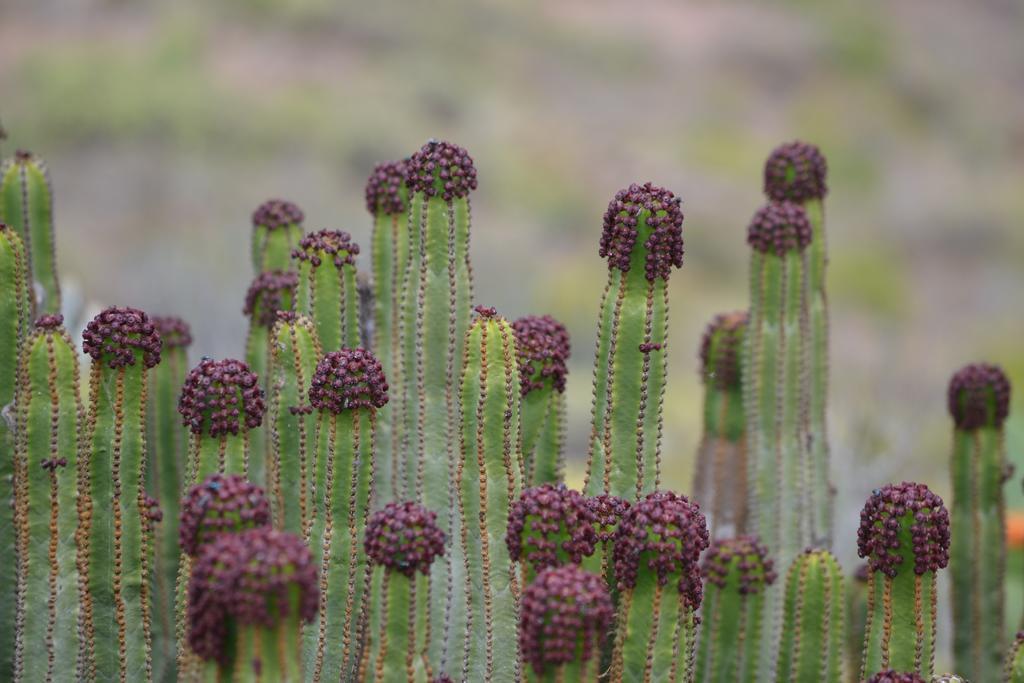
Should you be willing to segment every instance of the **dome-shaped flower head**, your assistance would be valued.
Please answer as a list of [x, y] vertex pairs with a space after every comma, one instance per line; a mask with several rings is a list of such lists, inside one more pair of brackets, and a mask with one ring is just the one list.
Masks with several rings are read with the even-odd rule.
[[449, 142], [430, 140], [405, 163], [405, 183], [412, 192], [421, 192], [427, 197], [440, 196], [446, 201], [467, 197], [469, 193], [477, 188], [477, 176], [475, 167], [472, 159], [465, 149]]
[[513, 502], [510, 508], [506, 542], [511, 558], [516, 561], [528, 562], [536, 571], [549, 567], [570, 563], [577, 564], [593, 553], [597, 542], [596, 517], [586, 499], [580, 493], [561, 484], [548, 484], [525, 489], [519, 498]]
[[523, 593], [520, 610], [519, 638], [521, 655], [539, 676], [556, 667], [576, 661], [585, 662], [598, 653], [603, 638], [612, 623], [613, 609], [607, 586], [600, 577], [584, 571], [575, 565], [567, 565], [543, 570]]
[[640, 572], [653, 572], [657, 577], [659, 585], [664, 586], [673, 580], [691, 608], [698, 609], [702, 598], [702, 587], [699, 560], [701, 553], [709, 546], [709, 536], [705, 519], [698, 506], [684, 496], [668, 491], [656, 491], [637, 502], [624, 514], [617, 528], [613, 555], [616, 580], [621, 590], [630, 589], [635, 586]]
[[254, 212], [252, 218], [253, 227], [261, 227], [272, 230], [290, 225], [299, 224], [304, 220], [304, 214], [298, 206], [290, 201], [278, 199], [270, 199], [261, 204]]
[[250, 529], [265, 526], [270, 523], [270, 507], [263, 490], [240, 475], [226, 475], [214, 473], [201, 483], [190, 488], [182, 502], [179, 529], [179, 543], [183, 551], [192, 556], [196, 556], [202, 546], [221, 534], [228, 533], [237, 533]]
[[387, 404], [389, 388], [380, 363], [369, 351], [361, 348], [344, 348], [325, 355], [319, 362], [311, 382], [309, 393], [310, 402], [314, 408], [337, 414], [349, 409], [377, 409]]
[[764, 193], [772, 200], [802, 202], [814, 199], [823, 199], [827, 192], [826, 178], [827, 174], [827, 165], [824, 157], [816, 145], [798, 141], [793, 141], [779, 146], [772, 151], [764, 166]]
[[249, 429], [259, 427], [262, 422], [265, 411], [264, 395], [256, 374], [251, 371], [246, 363], [234, 359], [214, 360], [206, 358], [190, 371], [186, 378], [179, 400], [178, 409], [183, 418], [183, 424], [195, 434], [205, 434], [211, 437], [217, 437], [229, 434], [236, 435], [244, 428]]
[[151, 320], [162, 342], [163, 348], [167, 349], [174, 348], [182, 348], [190, 346], [193, 340], [190, 327], [183, 319], [175, 316], [153, 316]]
[[721, 589], [725, 588], [734, 566], [738, 576], [738, 590], [741, 595], [749, 595], [759, 593], [766, 586], [773, 584], [777, 576], [774, 570], [774, 562], [768, 555], [767, 548], [754, 536], [740, 536], [735, 538], [716, 540], [705, 555], [702, 564], [702, 574], [706, 581]]
[[143, 495], [141, 508], [145, 519], [151, 524], [157, 523], [163, 521], [163, 512], [157, 500], [149, 495]]
[[266, 271], [258, 275], [252, 282], [246, 293], [243, 314], [251, 317], [256, 324], [265, 327], [271, 327], [277, 319], [277, 312], [283, 310], [292, 310], [295, 292], [298, 282], [298, 277], [296, 273], [291, 271]]
[[521, 391], [524, 396], [532, 391], [541, 389], [549, 383], [559, 392], [565, 392], [567, 369], [566, 363], [570, 355], [570, 339], [566, 327], [549, 315], [542, 316], [525, 316], [512, 323], [516, 344], [517, 360], [521, 378]]
[[292, 253], [293, 258], [302, 261], [308, 261], [313, 268], [317, 268], [327, 259], [333, 262], [337, 268], [347, 265], [355, 265], [355, 256], [360, 253], [360, 246], [352, 241], [349, 233], [339, 230], [320, 230], [320, 231], [305, 235], [300, 241], [299, 246]]
[[364, 549], [372, 562], [411, 578], [418, 571], [425, 575], [429, 573], [431, 565], [436, 558], [443, 555], [446, 538], [444, 533], [437, 525], [436, 514], [413, 502], [393, 502], [373, 514], [367, 522], [364, 541]]
[[740, 369], [742, 345], [747, 325], [748, 315], [745, 310], [716, 315], [707, 327], [702, 338], [700, 353], [702, 376], [705, 384], [712, 384], [721, 390], [738, 389], [740, 385]]
[[83, 332], [83, 351], [91, 357], [94, 362], [104, 362], [112, 369], [134, 365], [140, 359], [146, 368], [152, 368], [159, 362], [162, 343], [154, 325], [146, 313], [138, 309], [111, 307], [103, 311], [90, 321]]
[[62, 329], [64, 320], [63, 315], [59, 314], [46, 314], [37, 318], [34, 324], [36, 330], [58, 330]]
[[606, 542], [613, 541], [620, 521], [630, 508], [630, 503], [625, 499], [609, 494], [601, 494], [587, 499], [588, 504], [595, 517], [595, 527], [598, 542]]
[[1007, 376], [999, 366], [983, 363], [967, 365], [955, 373], [951, 379], [948, 390], [948, 409], [955, 422], [957, 428], [963, 430], [973, 430], [988, 426], [1000, 428], [1008, 415], [1011, 388]]
[[947, 567], [950, 538], [949, 516], [942, 499], [922, 484], [904, 482], [900, 484], [890, 484], [874, 491], [861, 512], [858, 534], [858, 556], [868, 559], [871, 571], [880, 571], [891, 577], [895, 577], [904, 561], [904, 557], [913, 557], [915, 574], [921, 575]]
[[891, 670], [886, 670], [875, 674], [864, 683], [928, 683], [928, 681], [915, 673], [901, 673]]
[[290, 615], [297, 614], [302, 621], [310, 622], [317, 612], [319, 600], [317, 571], [312, 555], [303, 541], [296, 535], [266, 527], [260, 527], [237, 534], [224, 534], [204, 546], [193, 568], [188, 590], [189, 643], [195, 653], [205, 659], [223, 661], [225, 654], [225, 638], [230, 630], [229, 625], [273, 628]]
[[407, 160], [380, 163], [376, 165], [368, 178], [365, 189], [366, 206], [369, 213], [390, 215], [403, 214], [407, 211], [407, 191], [405, 183], [406, 168]]
[[778, 256], [782, 256], [791, 251], [801, 251], [810, 244], [812, 237], [812, 229], [805, 211], [801, 205], [791, 202], [768, 202], [756, 212], [749, 225], [747, 242], [751, 247], [764, 254], [772, 253]]
[[[658, 278], [667, 280], [673, 267], [682, 267], [684, 250], [682, 232], [683, 214], [681, 210], [681, 200], [670, 191], [648, 182], [642, 185], [634, 184], [618, 192], [609, 204], [605, 214], [599, 252], [602, 257], [607, 259], [610, 267], [626, 272], [630, 270], [633, 253], [638, 237], [643, 237], [642, 245], [645, 251], [645, 273], [647, 280], [652, 281]], [[641, 222], [647, 227], [642, 229]]]

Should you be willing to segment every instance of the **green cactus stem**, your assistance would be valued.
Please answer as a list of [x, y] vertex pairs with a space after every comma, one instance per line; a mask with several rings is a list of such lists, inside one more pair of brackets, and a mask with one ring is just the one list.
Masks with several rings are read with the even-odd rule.
[[30, 281], [34, 289], [35, 311], [39, 314], [55, 314], [61, 311], [61, 296], [57, 273], [53, 221], [53, 209], [52, 188], [47, 167], [42, 160], [30, 152], [19, 150], [14, 156], [0, 164], [0, 221], [8, 224], [20, 235], [28, 256]]
[[667, 491], [655, 491], [634, 504], [625, 512], [617, 527], [613, 554], [616, 585], [619, 591], [617, 622], [609, 678], [614, 683], [695, 681], [696, 612], [703, 599], [699, 555], [709, 546], [709, 537], [704, 518], [698, 507], [683, 496]]
[[846, 617], [847, 623], [846, 632], [847, 670], [849, 679], [854, 683], [859, 683], [860, 666], [866, 634], [867, 614], [867, 599], [870, 576], [868, 563], [861, 563], [848, 579], [846, 591]]
[[520, 405], [522, 428], [522, 449], [527, 484], [535, 486], [562, 481], [565, 429], [565, 389], [570, 345], [569, 336], [565, 326], [550, 316], [524, 316], [513, 323], [521, 383]]
[[741, 357], [747, 322], [747, 312], [735, 312], [717, 315], [708, 326], [704, 334], [700, 353], [702, 378], [704, 386], [704, 404], [703, 435], [698, 449], [694, 485], [694, 497], [707, 517], [712, 538], [725, 538], [742, 535], [746, 531], [747, 459], [746, 429], [741, 382]]
[[587, 495], [609, 494], [635, 501], [659, 485], [663, 395], [665, 385], [668, 319], [668, 279], [673, 268], [682, 267], [683, 253], [681, 200], [668, 190], [648, 184], [631, 186], [615, 194], [605, 214], [599, 253], [609, 261], [609, 276], [600, 307], [594, 375], [591, 434], [585, 488]]
[[313, 493], [314, 507], [309, 537], [314, 557], [320, 568], [320, 610], [303, 639], [303, 656], [311, 681], [351, 680], [355, 677], [363, 644], [363, 616], [367, 611], [369, 575], [365, 556], [357, 551], [368, 516], [374, 476], [376, 411], [388, 402], [388, 387], [379, 362], [367, 351], [360, 348], [328, 352], [318, 364], [309, 389], [309, 403], [320, 414], [316, 432], [316, 462]]
[[148, 592], [152, 565], [149, 515], [151, 511], [145, 493], [147, 398], [147, 372], [160, 361], [161, 339], [146, 313], [132, 308], [113, 308], [105, 309], [90, 322], [83, 333], [83, 349], [91, 358], [89, 405], [86, 428], [88, 456], [78, 461], [79, 523], [76, 544], [78, 548], [83, 632], [79, 678], [98, 681], [143, 681], [152, 679], [150, 611]]
[[358, 347], [360, 343], [359, 296], [357, 291], [355, 258], [360, 252], [359, 246], [352, 241], [348, 233], [341, 231], [322, 230], [303, 237], [293, 254], [293, 261], [299, 275], [296, 297], [296, 310], [310, 316], [315, 322], [318, 336], [325, 351], [336, 351], [343, 347]]
[[931, 677], [934, 665], [937, 598], [936, 589], [936, 572], [947, 565], [950, 537], [949, 515], [941, 499], [922, 484], [905, 482], [875, 490], [864, 506], [858, 532], [858, 554], [869, 561], [868, 620], [861, 670], [862, 678], [871, 672], [890, 667]]
[[786, 578], [781, 639], [779, 644], [775, 680], [788, 682], [811, 681], [842, 681], [844, 676], [846, 619], [844, 614], [845, 604], [844, 577], [836, 559], [828, 551], [808, 549], [793, 562]]
[[18, 527], [18, 548], [17, 639], [14, 681], [75, 681], [73, 662], [79, 655], [79, 580], [76, 562], [75, 534], [78, 522], [76, 473], [80, 444], [80, 422], [85, 418], [79, 391], [78, 354], [58, 315], [45, 315], [37, 321], [35, 331], [22, 345], [19, 363], [20, 387], [16, 408], [17, 429], [16, 478], [15, 484]]
[[1024, 631], [1020, 631], [1016, 635], [1014, 642], [1011, 646], [1006, 656], [1003, 673], [1003, 679], [1004, 683], [1024, 683]]
[[741, 536], [734, 538], [715, 541], [705, 555], [702, 567], [702, 574], [706, 584], [697, 654], [696, 681], [700, 683], [732, 683], [738, 681], [754, 683], [759, 680], [759, 658], [765, 588], [775, 582], [776, 576], [773, 563], [765, 548], [754, 536]]
[[284, 271], [291, 268], [291, 258], [293, 250], [298, 247], [303, 234], [302, 224], [304, 217], [302, 210], [292, 202], [278, 199], [271, 199], [260, 205], [253, 214], [252, 255], [253, 270], [257, 273], [272, 271]]
[[955, 424], [951, 472], [952, 489], [950, 570], [952, 576], [954, 664], [957, 670], [972, 679], [980, 681], [996, 680], [1001, 669], [1005, 645], [1005, 580], [1007, 556], [1003, 486], [1007, 478], [1007, 462], [1003, 426], [1009, 411], [1010, 382], [998, 366], [974, 363], [961, 369], [951, 379], [948, 391], [948, 407]]

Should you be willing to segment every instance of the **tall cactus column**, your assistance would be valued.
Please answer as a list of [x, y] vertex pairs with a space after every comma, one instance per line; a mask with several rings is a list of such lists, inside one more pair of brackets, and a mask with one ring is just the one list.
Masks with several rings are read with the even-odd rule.
[[256, 273], [278, 270], [283, 271], [291, 269], [291, 254], [298, 246], [303, 234], [302, 224], [304, 217], [302, 210], [292, 202], [278, 199], [271, 199], [260, 205], [254, 212], [252, 218], [253, 229], [251, 250], [253, 268]]
[[318, 336], [325, 351], [336, 351], [343, 347], [358, 347], [361, 341], [359, 316], [360, 303], [356, 280], [355, 256], [360, 252], [359, 246], [351, 241], [350, 235], [343, 231], [322, 230], [303, 237], [293, 255], [299, 275], [299, 282], [296, 297], [296, 310], [310, 316], [315, 322]]
[[837, 561], [828, 551], [808, 549], [792, 563], [787, 575], [783, 611], [783, 619], [776, 671], [776, 681], [842, 681], [844, 669], [844, 649], [846, 628], [844, 579]]
[[668, 279], [673, 268], [682, 267], [683, 253], [681, 200], [668, 190], [646, 183], [619, 191], [607, 206], [599, 253], [609, 262], [609, 274], [600, 309], [594, 376], [592, 422], [585, 490], [588, 495], [609, 494], [634, 500], [658, 487], [659, 478], [663, 394], [665, 384], [668, 320]]
[[951, 512], [952, 532], [950, 566], [952, 577], [955, 670], [972, 680], [995, 680], [1000, 672], [1004, 650], [1006, 542], [1003, 487], [1007, 471], [1003, 426], [1009, 412], [1010, 384], [1002, 369], [988, 363], [965, 366], [952, 377], [948, 391], [948, 409], [955, 423], [951, 478], [953, 489]]

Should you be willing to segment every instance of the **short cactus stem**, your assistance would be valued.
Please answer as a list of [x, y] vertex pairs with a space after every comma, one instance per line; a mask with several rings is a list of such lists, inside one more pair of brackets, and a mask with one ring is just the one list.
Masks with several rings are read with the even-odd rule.
[[794, 560], [787, 575], [783, 608], [783, 620], [776, 667], [776, 681], [842, 681], [845, 669], [845, 635], [846, 631], [844, 577], [836, 559], [827, 551], [808, 549]]
[[1003, 487], [1008, 466], [1003, 426], [1009, 410], [1010, 384], [1000, 367], [987, 364], [966, 365], [952, 377], [948, 391], [948, 406], [955, 425], [951, 470], [952, 491], [950, 572], [952, 576], [954, 665], [957, 671], [976, 681], [996, 680], [1001, 669], [1005, 645], [1005, 579], [1007, 559]]
[[53, 198], [48, 169], [42, 160], [30, 152], [20, 150], [0, 165], [0, 223], [6, 222], [20, 235], [28, 256], [31, 289], [34, 293], [36, 314], [56, 314], [61, 312], [61, 295], [57, 273], [53, 224]]
[[79, 570], [86, 578], [82, 591], [83, 653], [79, 678], [101, 681], [140, 681], [152, 679], [150, 610], [148, 595], [152, 565], [149, 513], [145, 490], [147, 402], [147, 372], [159, 363], [162, 341], [146, 313], [132, 308], [108, 308], [95, 317], [83, 332], [83, 349], [91, 358], [88, 419], [86, 429], [89, 457], [79, 460], [79, 522], [77, 544], [80, 560]]
[[746, 681], [753, 682], [758, 680], [762, 615], [765, 589], [777, 579], [774, 566], [765, 549], [755, 537], [742, 536], [734, 538], [715, 541], [705, 555], [702, 566], [702, 572], [706, 585], [701, 611], [702, 615], [697, 654], [696, 680], [700, 683]]
[[665, 386], [668, 321], [668, 279], [673, 268], [682, 267], [683, 252], [681, 200], [668, 190], [648, 184], [631, 186], [617, 193], [606, 210], [599, 253], [609, 261], [609, 274], [600, 309], [593, 386], [592, 422], [585, 490], [588, 495], [609, 494], [635, 501], [659, 485], [663, 395]]
[[527, 483], [534, 486], [562, 481], [566, 409], [564, 396], [570, 347], [569, 336], [565, 326], [550, 316], [524, 316], [513, 323], [521, 381], [520, 407], [522, 428], [522, 449]]
[[695, 679], [696, 612], [701, 605], [702, 593], [700, 554], [710, 545], [705, 519], [697, 507], [684, 496], [665, 491], [655, 491], [631, 506], [617, 526], [613, 557], [616, 584], [619, 592], [616, 630], [609, 677], [612, 682], [655, 681], [692, 683]]
[[1014, 641], [1006, 655], [1003, 672], [1003, 683], [1024, 683], [1024, 631], [1021, 631], [1016, 634]]
[[63, 328], [61, 315], [42, 316], [34, 332], [22, 346], [19, 364], [21, 383], [16, 408], [18, 442], [15, 495], [17, 509], [18, 547], [17, 640], [14, 681], [76, 681], [73, 663], [79, 655], [79, 579], [76, 561], [75, 533], [78, 525], [76, 469], [80, 450], [80, 421], [85, 417], [80, 399], [78, 356], [73, 343]]
[[305, 215], [298, 206], [287, 200], [271, 199], [260, 205], [254, 212], [252, 218], [253, 229], [252, 238], [252, 265], [256, 273], [278, 270], [288, 270], [291, 266], [292, 251], [297, 248], [303, 235], [302, 223]]
[[741, 357], [747, 322], [747, 312], [718, 314], [706, 328], [700, 350], [701, 372], [704, 389], [703, 433], [697, 456], [694, 490], [694, 497], [707, 517], [712, 538], [727, 538], [745, 534], [747, 514], [747, 448], [741, 376]]
[[862, 676], [889, 667], [930, 677], [933, 672], [936, 636], [936, 572], [947, 565], [950, 538], [949, 515], [941, 499], [922, 484], [905, 482], [875, 490], [862, 511], [858, 539], [858, 554], [869, 561], [868, 620], [861, 671]]
[[320, 341], [325, 351], [336, 351], [343, 347], [358, 347], [361, 342], [359, 314], [360, 301], [357, 289], [355, 259], [360, 251], [359, 246], [351, 241], [350, 235], [343, 231], [322, 230], [305, 236], [293, 252], [293, 262], [299, 276], [296, 297], [296, 310], [309, 316], [314, 320]]
[[380, 364], [369, 352], [362, 349], [344, 349], [327, 353], [317, 366], [309, 391], [309, 403], [319, 414], [316, 435], [316, 462], [313, 492], [314, 505], [309, 539], [320, 573], [320, 610], [303, 637], [303, 655], [310, 681], [350, 680], [355, 678], [363, 645], [364, 615], [367, 611], [369, 577], [366, 556], [358, 551], [368, 517], [374, 477], [376, 410], [388, 402], [388, 388]]

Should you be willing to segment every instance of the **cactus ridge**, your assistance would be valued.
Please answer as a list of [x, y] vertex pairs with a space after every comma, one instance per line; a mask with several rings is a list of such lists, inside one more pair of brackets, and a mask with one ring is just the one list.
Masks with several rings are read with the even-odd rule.
[[973, 430], [985, 426], [1001, 427], [1009, 413], [1010, 391], [1010, 383], [1004, 371], [998, 366], [985, 363], [966, 365], [951, 378], [948, 391], [948, 409], [958, 429]]
[[742, 345], [749, 314], [745, 311], [736, 311], [731, 313], [718, 314], [706, 328], [702, 340], [699, 354], [701, 363], [701, 375], [705, 384], [712, 383], [719, 389], [724, 390], [737, 389], [740, 385], [741, 372], [740, 365]]
[[827, 161], [816, 145], [800, 141], [794, 141], [777, 146], [769, 155], [764, 168], [764, 193], [774, 201], [785, 201], [804, 202], [823, 199], [827, 193]]
[[1018, 631], [1006, 655], [1003, 674], [1004, 678], [1004, 683], [1024, 683], [1024, 631]]

